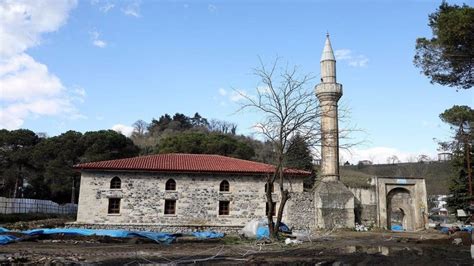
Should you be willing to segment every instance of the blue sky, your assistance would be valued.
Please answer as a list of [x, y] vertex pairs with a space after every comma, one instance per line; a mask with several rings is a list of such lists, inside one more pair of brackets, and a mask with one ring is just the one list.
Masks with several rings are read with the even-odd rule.
[[[249, 113], [235, 113], [239, 106], [239, 99], [234, 89], [251, 94], [259, 84], [258, 79], [252, 75], [252, 68], [259, 65], [259, 56], [266, 62], [271, 63], [278, 55], [291, 65], [298, 65], [302, 73], [312, 73], [319, 77], [319, 61], [327, 31], [329, 31], [337, 59], [338, 82], [344, 85], [344, 94], [340, 103], [351, 110], [350, 124], [366, 131], [351, 136], [357, 140], [364, 140], [364, 144], [353, 148], [352, 154], [344, 153], [342, 159], [355, 163], [362, 158], [382, 163], [393, 153], [403, 160], [421, 154], [436, 155], [437, 146], [432, 138], [449, 139], [450, 131], [438, 118], [438, 114], [455, 104], [473, 105], [473, 93], [431, 84], [412, 64], [416, 37], [432, 35], [427, 23], [428, 14], [435, 11], [441, 1], [142, 1], [111, 1], [103, 0], [81, 1], [18, 1], [2, 0], [0, 4], [0, 59], [0, 127], [9, 129], [26, 128], [53, 136], [70, 129], [83, 132], [91, 130], [115, 128], [126, 132], [137, 119], [148, 121], [163, 114], [180, 112], [190, 116], [197, 112], [205, 117], [231, 121], [239, 124], [239, 133], [249, 134], [260, 116]], [[314, 87], [320, 78], [316, 78], [309, 87]]]

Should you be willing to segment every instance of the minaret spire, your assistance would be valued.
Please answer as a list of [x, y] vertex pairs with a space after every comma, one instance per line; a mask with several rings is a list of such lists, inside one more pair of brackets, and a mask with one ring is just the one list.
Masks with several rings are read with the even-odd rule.
[[324, 47], [321, 58], [321, 78], [323, 83], [336, 83], [336, 61], [329, 37], [329, 33], [326, 34], [326, 39]]

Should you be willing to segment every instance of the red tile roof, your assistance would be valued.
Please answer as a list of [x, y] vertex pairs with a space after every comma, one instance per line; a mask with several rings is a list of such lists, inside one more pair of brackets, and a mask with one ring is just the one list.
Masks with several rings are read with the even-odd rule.
[[[217, 155], [201, 154], [160, 154], [129, 158], [113, 160], [93, 162], [79, 164], [74, 166], [75, 169], [84, 170], [119, 170], [132, 171], [130, 170], [141, 171], [168, 172], [178, 172], [221, 173], [233, 173], [256, 174], [266, 174], [273, 173], [276, 168], [272, 165]], [[294, 176], [308, 176], [311, 172], [294, 169], [286, 169], [286, 174]]]

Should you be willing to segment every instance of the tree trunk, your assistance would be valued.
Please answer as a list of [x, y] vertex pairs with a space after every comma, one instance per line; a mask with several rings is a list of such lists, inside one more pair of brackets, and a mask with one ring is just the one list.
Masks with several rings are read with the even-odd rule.
[[19, 193], [20, 187], [21, 189], [23, 185], [22, 178], [22, 170], [21, 163], [18, 167], [18, 173], [17, 177], [15, 181], [15, 184], [13, 194], [13, 198], [16, 198], [20, 196]]
[[273, 179], [274, 181], [273, 175], [272, 177], [268, 176], [267, 178], [266, 187], [266, 195], [267, 201], [266, 201], [268, 212], [266, 213], [268, 222], [269, 236], [273, 239], [274, 239], [276, 235], [274, 233], [273, 214], [272, 216], [273, 211], [273, 207], [272, 190], [274, 183]]

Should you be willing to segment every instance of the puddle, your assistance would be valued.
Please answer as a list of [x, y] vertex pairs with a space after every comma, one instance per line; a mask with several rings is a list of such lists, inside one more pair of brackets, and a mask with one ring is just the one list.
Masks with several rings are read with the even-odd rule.
[[352, 246], [348, 246], [341, 249], [342, 252], [346, 254], [359, 253], [365, 253], [370, 255], [375, 254], [379, 254], [387, 256], [395, 252], [406, 251], [412, 252], [414, 254], [421, 256], [423, 255], [423, 250], [420, 248], [399, 247], [377, 246], [358, 246], [354, 245]]

